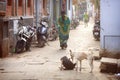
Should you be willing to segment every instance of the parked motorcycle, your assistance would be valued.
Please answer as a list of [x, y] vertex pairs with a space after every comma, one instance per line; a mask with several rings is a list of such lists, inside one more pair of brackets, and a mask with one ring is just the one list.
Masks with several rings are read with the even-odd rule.
[[93, 28], [93, 36], [97, 41], [100, 40], [100, 21], [97, 20], [95, 23], [94, 27]]
[[52, 27], [49, 28], [49, 34], [48, 39], [49, 41], [53, 41], [57, 39], [58, 37], [58, 30], [56, 26], [55, 25], [54, 23], [52, 26]]
[[18, 33], [18, 40], [15, 47], [15, 53], [20, 53], [24, 51], [24, 50], [29, 51], [30, 49], [32, 38], [34, 35], [34, 29], [30, 27], [32, 26], [21, 26], [21, 28], [19, 28]]
[[38, 47], [40, 47], [40, 48], [45, 46], [45, 43], [47, 43], [48, 35], [48, 25], [46, 21], [41, 21], [40, 24], [41, 26], [37, 28], [37, 35]]

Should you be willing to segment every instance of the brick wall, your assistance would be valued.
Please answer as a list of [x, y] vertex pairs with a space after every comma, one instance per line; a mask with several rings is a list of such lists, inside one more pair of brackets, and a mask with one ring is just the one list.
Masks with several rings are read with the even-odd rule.
[[[12, 16], [12, 7], [11, 6], [7, 6], [6, 15], [7, 16]], [[23, 12], [22, 7], [18, 7], [18, 16], [22, 16], [23, 14]], [[30, 8], [28, 6], [27, 11], [27, 15], [31, 15], [30, 12]]]
[[11, 16], [12, 14], [12, 7], [11, 6], [7, 6], [6, 12], [6, 16]]
[[21, 16], [22, 16], [22, 7], [18, 7], [18, 15]]
[[30, 12], [30, 7], [28, 7], [27, 10], [27, 15], [31, 15]]

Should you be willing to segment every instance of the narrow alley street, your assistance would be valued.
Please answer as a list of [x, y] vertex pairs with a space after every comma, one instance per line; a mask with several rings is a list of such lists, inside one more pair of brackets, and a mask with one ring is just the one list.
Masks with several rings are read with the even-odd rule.
[[[19, 54], [14, 54], [6, 58], [0, 59], [0, 80], [116, 80], [112, 78], [109, 79], [109, 76], [112, 77], [111, 75], [107, 74], [100, 73], [99, 68], [100, 62], [99, 60], [95, 60], [94, 62], [94, 66], [93, 73], [89, 73], [90, 68], [86, 60], [83, 61], [82, 70], [81, 72], [78, 72], [74, 70], [70, 70], [62, 71], [59, 70], [60, 64], [60, 58], [69, 54], [66, 52], [70, 49], [79, 51], [88, 50], [88, 48], [95, 48], [99, 49], [100, 47], [99, 41], [95, 41], [92, 34], [93, 21], [91, 20], [88, 26], [89, 27], [84, 27], [83, 23], [81, 22], [79, 26], [74, 30], [71, 30], [70, 33], [70, 38], [68, 42], [68, 48], [65, 50], [60, 50], [59, 44], [59, 40], [47, 42], [49, 43], [49, 47], [47, 44], [44, 48], [40, 48], [33, 46], [32, 47], [31, 52], [26, 52]], [[93, 52], [97, 55], [98, 55], [98, 51]]]

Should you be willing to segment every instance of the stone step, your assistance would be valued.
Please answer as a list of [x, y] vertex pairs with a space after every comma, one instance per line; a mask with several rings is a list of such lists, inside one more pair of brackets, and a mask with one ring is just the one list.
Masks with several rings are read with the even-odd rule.
[[117, 73], [118, 67], [118, 59], [110, 58], [102, 57], [101, 60], [100, 71], [102, 72], [113, 73]]

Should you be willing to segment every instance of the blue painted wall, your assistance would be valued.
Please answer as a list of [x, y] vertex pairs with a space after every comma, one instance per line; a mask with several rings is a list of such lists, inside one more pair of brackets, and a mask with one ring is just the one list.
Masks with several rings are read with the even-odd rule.
[[102, 49], [107, 49], [108, 51], [115, 52], [120, 52], [120, 0], [100, 0], [100, 6], [101, 4], [100, 9], [101, 12], [100, 12], [101, 28], [101, 39], [100, 37], [101, 41], [101, 45], [100, 43]]

